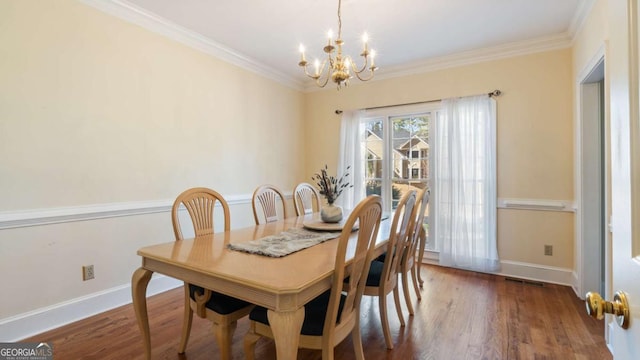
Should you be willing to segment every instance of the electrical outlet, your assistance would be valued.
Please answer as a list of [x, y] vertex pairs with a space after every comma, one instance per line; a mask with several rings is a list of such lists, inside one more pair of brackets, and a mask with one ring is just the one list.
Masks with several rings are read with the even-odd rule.
[[544, 255], [548, 256], [552, 256], [553, 254], [553, 246], [551, 245], [545, 245], [544, 248]]
[[86, 265], [82, 267], [83, 273], [83, 281], [94, 279], [95, 274], [94, 273], [94, 265]]

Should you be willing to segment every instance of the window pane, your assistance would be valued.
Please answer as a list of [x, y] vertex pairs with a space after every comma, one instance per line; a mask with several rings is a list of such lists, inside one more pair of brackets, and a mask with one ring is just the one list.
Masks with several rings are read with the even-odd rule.
[[374, 179], [382, 179], [383, 175], [384, 142], [383, 139], [383, 120], [374, 120], [365, 123], [365, 147], [366, 151], [364, 155], [366, 160], [365, 169], [365, 175], [366, 181]]
[[413, 190], [418, 192], [427, 187], [427, 182], [418, 182], [402, 180], [394, 180], [392, 183], [392, 205], [393, 203], [392, 209], [396, 208], [400, 198], [407, 192]]
[[382, 177], [382, 160], [369, 160], [366, 164], [366, 173], [365, 177], [369, 179], [375, 178], [376, 179], [381, 179]]
[[382, 183], [382, 181], [373, 180], [369, 180], [366, 184], [366, 194], [367, 196], [372, 195], [381, 195]]
[[423, 113], [403, 116], [391, 116], [380, 118], [372, 118], [364, 123], [366, 133], [363, 143], [366, 153], [364, 154], [365, 170], [366, 194], [379, 194], [383, 199], [383, 206], [385, 211], [396, 209], [398, 201], [408, 189], [421, 189], [426, 187], [429, 180], [429, 121], [432, 113]]
[[405, 181], [399, 180], [401, 181], [393, 181], [392, 184], [392, 209], [395, 210], [401, 197], [408, 191], [412, 188], [410, 186], [408, 182], [409, 181]]
[[392, 179], [396, 180], [427, 180], [429, 176], [429, 167], [428, 156], [429, 146], [428, 142], [429, 114], [423, 114], [418, 116], [412, 116], [396, 117], [391, 119], [392, 123], [393, 169]]

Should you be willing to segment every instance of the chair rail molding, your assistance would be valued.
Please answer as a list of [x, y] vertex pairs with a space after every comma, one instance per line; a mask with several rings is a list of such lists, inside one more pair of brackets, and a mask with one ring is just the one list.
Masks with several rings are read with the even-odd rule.
[[529, 199], [499, 198], [497, 202], [497, 208], [501, 209], [535, 210], [542, 211], [571, 212], [575, 212], [576, 210], [575, 204], [569, 200], [558, 200], [536, 199]]
[[[76, 206], [21, 210], [0, 212], [0, 230], [7, 229], [54, 224], [118, 217], [149, 214], [166, 212], [170, 212], [174, 199], [128, 202], [82, 205]], [[230, 206], [245, 204], [251, 204], [251, 194], [228, 195], [225, 198]], [[284, 193], [286, 200], [292, 199], [292, 193]], [[185, 210], [183, 206], [180, 210]]]

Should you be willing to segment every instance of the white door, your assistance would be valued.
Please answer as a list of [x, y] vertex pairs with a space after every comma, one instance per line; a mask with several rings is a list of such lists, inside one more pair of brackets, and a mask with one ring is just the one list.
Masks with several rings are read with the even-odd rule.
[[[616, 360], [640, 360], [640, 125], [640, 115], [638, 109], [638, 60], [637, 46], [639, 39], [637, 30], [638, 8], [638, 0], [608, 0], [609, 47], [608, 52], [610, 61], [606, 65], [609, 82], [608, 92], [610, 121], [610, 136], [612, 205], [611, 220], [612, 229], [611, 252], [611, 280], [609, 288], [611, 292], [623, 291], [627, 294], [630, 312], [630, 325], [626, 331], [617, 325], [612, 316], [606, 317], [610, 348]], [[602, 294], [606, 300], [613, 300], [613, 293]]]

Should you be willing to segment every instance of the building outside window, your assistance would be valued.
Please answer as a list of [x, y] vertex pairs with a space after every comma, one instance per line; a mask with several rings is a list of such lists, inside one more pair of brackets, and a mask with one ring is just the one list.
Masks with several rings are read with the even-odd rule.
[[367, 116], [363, 120], [365, 135], [363, 141], [365, 168], [365, 183], [367, 195], [376, 194], [381, 196], [383, 200], [384, 211], [390, 212], [395, 209], [399, 200], [405, 192], [412, 189], [418, 191], [429, 186], [430, 176], [430, 155], [429, 136], [432, 116], [435, 116], [435, 111], [423, 111], [415, 113], [399, 114], [397, 109], [392, 109], [394, 113]]

